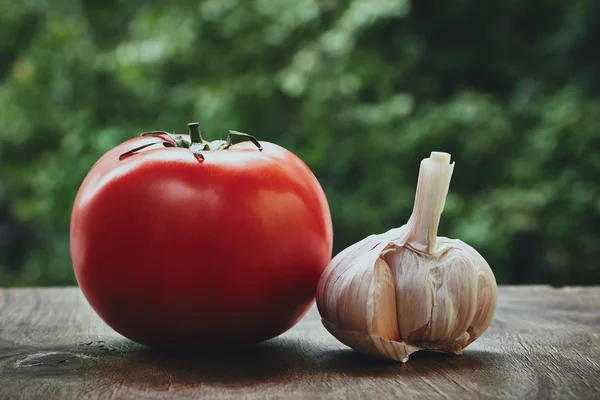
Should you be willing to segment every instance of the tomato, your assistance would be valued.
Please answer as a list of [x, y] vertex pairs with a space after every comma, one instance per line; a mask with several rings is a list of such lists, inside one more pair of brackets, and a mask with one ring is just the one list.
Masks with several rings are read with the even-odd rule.
[[259, 342], [279, 335], [294, 325], [307, 311], [313, 303], [319, 277], [331, 258], [333, 237], [330, 212], [323, 190], [309, 168], [296, 156], [278, 145], [266, 142], [245, 142], [227, 146], [220, 140], [209, 145], [204, 142], [189, 146], [190, 136], [173, 136], [163, 132], [128, 140], [105, 153], [91, 169], [77, 193], [72, 212], [70, 236], [71, 257], [77, 280], [85, 297], [96, 312], [107, 324], [122, 335], [140, 343], [157, 346], [197, 343], [236, 343]]

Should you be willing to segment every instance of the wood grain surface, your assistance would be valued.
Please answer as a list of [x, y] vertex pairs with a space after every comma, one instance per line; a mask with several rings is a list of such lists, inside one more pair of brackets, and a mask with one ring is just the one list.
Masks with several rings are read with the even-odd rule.
[[116, 334], [97, 317], [76, 288], [0, 290], [0, 399], [61, 399], [258, 398], [407, 399], [494, 398], [587, 399], [600, 398], [600, 287], [554, 289], [542, 286], [530, 287], [501, 287], [498, 309], [491, 327], [481, 338], [466, 349], [463, 356], [435, 353], [416, 353], [405, 365], [360, 355], [336, 341], [321, 325], [317, 309], [313, 308], [299, 324], [281, 337], [250, 348], [231, 350], [160, 352], [136, 344]]

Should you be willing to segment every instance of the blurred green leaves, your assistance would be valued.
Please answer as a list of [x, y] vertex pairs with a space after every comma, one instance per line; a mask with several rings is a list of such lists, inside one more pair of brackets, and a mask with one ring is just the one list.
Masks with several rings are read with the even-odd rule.
[[92, 165], [109, 147], [147, 130], [184, 131], [187, 121], [199, 120], [207, 139], [224, 138], [228, 129], [238, 129], [289, 148], [305, 160], [319, 178], [329, 198], [334, 220], [336, 252], [365, 236], [405, 223], [411, 211], [419, 163], [431, 150], [449, 151], [457, 163], [440, 233], [460, 238], [476, 247], [491, 263], [499, 282], [600, 283], [600, 272], [595, 261], [600, 255], [600, 198], [597, 187], [600, 176], [600, 56], [596, 49], [600, 31], [594, 17], [600, 10], [597, 2], [578, 0], [572, 2], [440, 1], [367, 0], [173, 1], [78, 0], [48, 3], [38, 0], [0, 2], [0, 285], [49, 285], [74, 283], [68, 248], [70, 208], [79, 184]]

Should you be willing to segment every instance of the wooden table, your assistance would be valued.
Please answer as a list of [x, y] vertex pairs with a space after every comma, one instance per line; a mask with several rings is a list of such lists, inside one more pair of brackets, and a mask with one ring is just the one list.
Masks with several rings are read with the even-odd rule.
[[486, 333], [460, 356], [436, 353], [417, 353], [404, 365], [360, 355], [339, 343], [324, 330], [315, 307], [295, 328], [276, 339], [244, 350], [198, 354], [161, 353], [133, 343], [116, 334], [97, 317], [76, 288], [0, 290], [0, 399], [60, 399], [219, 398], [347, 398], [364, 399], [397, 398], [401, 399], [496, 398], [585, 399], [600, 398], [600, 287], [554, 289], [538, 285], [534, 287], [501, 287], [498, 309], [493, 323]]

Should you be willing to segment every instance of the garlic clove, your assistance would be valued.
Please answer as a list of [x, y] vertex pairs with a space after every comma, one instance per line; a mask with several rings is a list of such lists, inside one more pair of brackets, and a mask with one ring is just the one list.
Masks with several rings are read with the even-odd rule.
[[429, 323], [431, 319], [431, 313], [433, 306], [433, 286], [428, 276], [424, 258], [404, 247], [394, 247], [396, 251], [389, 253], [387, 259], [396, 277], [403, 277], [395, 282], [398, 325], [401, 339], [413, 342], [422, 340], [424, 335], [428, 334]]
[[[384, 260], [379, 257], [384, 248], [385, 244], [381, 243], [374, 245], [370, 243], [371, 250], [354, 259], [343, 269], [344, 273], [339, 275], [334, 279], [321, 279], [324, 283], [318, 290], [319, 304], [323, 303], [327, 305], [321, 312], [323, 318], [344, 330], [354, 330], [365, 334], [369, 333], [380, 334], [392, 340], [398, 338], [395, 313], [395, 292], [393, 276]], [[327, 292], [327, 296], [320, 295]]]
[[[338, 294], [347, 283], [350, 273], [360, 267], [359, 260], [354, 260], [355, 254], [360, 254], [370, 249], [371, 251], [381, 243], [373, 235], [353, 245], [341, 252], [331, 261], [329, 265], [323, 273], [319, 281], [316, 295], [318, 309], [322, 317], [339, 326], [338, 314], [338, 303], [342, 300]], [[377, 256], [377, 252], [373, 252], [367, 259], [372, 257], [374, 261]]]
[[369, 290], [367, 300], [367, 313], [367, 334], [386, 340], [399, 341], [399, 336], [396, 307], [395, 285], [392, 273], [388, 265], [381, 256], [375, 262], [373, 270], [373, 276]]
[[[465, 333], [473, 319], [478, 308], [477, 297], [477, 277], [475, 267], [463, 250], [456, 248], [452, 248], [439, 259], [440, 264], [430, 270], [430, 277], [435, 285], [434, 296], [436, 307], [433, 308], [431, 319], [431, 331], [428, 340], [433, 342], [450, 343]], [[438, 238], [438, 244], [446, 241], [453, 242], [446, 238]]]
[[366, 304], [367, 300], [366, 296], [372, 277], [372, 269], [365, 266], [356, 264], [351, 272], [351, 279], [343, 280], [339, 288], [338, 317], [339, 325], [351, 330], [360, 331], [365, 331], [367, 327], [367, 321]]

